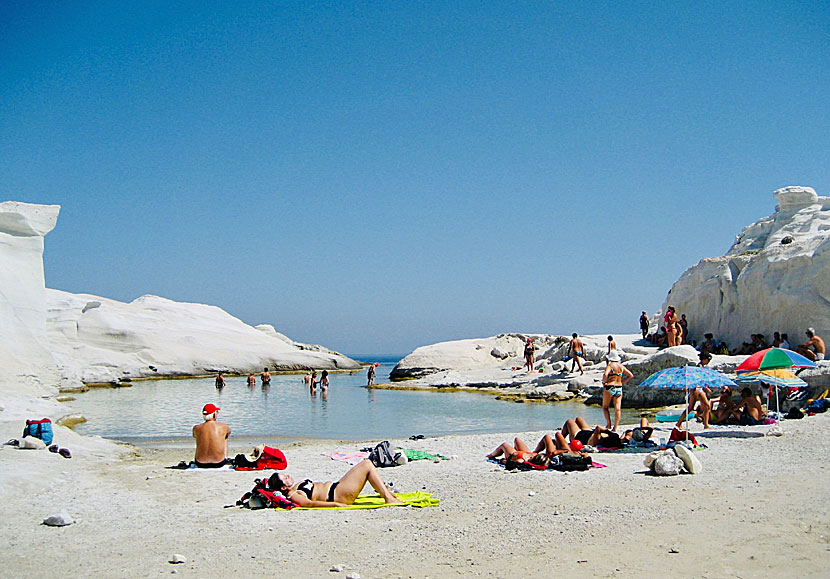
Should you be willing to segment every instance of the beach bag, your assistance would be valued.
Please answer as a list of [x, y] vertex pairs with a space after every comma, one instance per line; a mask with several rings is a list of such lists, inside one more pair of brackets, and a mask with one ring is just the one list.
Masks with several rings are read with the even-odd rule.
[[273, 508], [279, 508], [289, 510], [295, 507], [295, 504], [280, 493], [269, 489], [268, 486], [268, 479], [255, 479], [255, 486], [251, 491], [244, 494], [236, 503], [237, 506], [243, 506], [250, 509]]
[[787, 419], [803, 419], [804, 417], [804, 413], [799, 409], [796, 407], [792, 407], [794, 408], [791, 408], [786, 416]]
[[699, 445], [694, 435], [687, 431], [676, 428], [674, 428], [671, 433], [669, 440], [669, 442], [678, 442], [682, 441], [687, 440], [692, 443], [695, 447]]
[[824, 398], [820, 398], [812, 401], [808, 405], [806, 409], [807, 413], [814, 413], [814, 414], [827, 412], [828, 406], [828, 399]]
[[287, 460], [283, 452], [279, 449], [262, 445], [254, 449], [254, 454], [257, 458], [253, 461], [247, 456], [243, 454], [239, 454], [234, 458], [233, 463], [236, 470], [244, 471], [272, 469], [282, 470], [287, 467]]
[[574, 454], [566, 453], [558, 456], [558, 461], [551, 466], [554, 470], [570, 472], [571, 471], [583, 471], [587, 470], [593, 466], [591, 457]]
[[398, 466], [408, 461], [404, 454], [391, 445], [389, 441], [383, 441], [374, 447], [369, 453], [368, 459], [377, 467], [381, 468]]
[[53, 438], [52, 424], [50, 419], [46, 418], [38, 420], [26, 420], [26, 426], [24, 429], [22, 437], [32, 436], [41, 440], [48, 446], [51, 445]]

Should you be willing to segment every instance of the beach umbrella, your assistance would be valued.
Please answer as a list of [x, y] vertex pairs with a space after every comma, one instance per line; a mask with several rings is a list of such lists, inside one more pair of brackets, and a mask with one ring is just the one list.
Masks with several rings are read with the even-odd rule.
[[686, 423], [684, 428], [688, 431], [688, 416], [687, 409], [690, 389], [701, 388], [719, 389], [725, 386], [735, 387], [736, 383], [728, 377], [715, 370], [698, 366], [683, 366], [664, 369], [654, 373], [640, 383], [640, 387], [657, 389], [662, 388], [685, 390], [686, 406], [683, 411]]
[[698, 366], [684, 366], [664, 369], [654, 373], [640, 383], [641, 387], [647, 388], [692, 389], [700, 387], [704, 388], [719, 389], [726, 385], [731, 387], [736, 386], [735, 382], [723, 374], [715, 370]]
[[776, 399], [776, 411], [780, 413], [778, 387], [796, 388], [794, 389], [806, 388], [808, 384], [789, 370], [782, 368], [773, 369], [739, 373], [736, 381], [740, 384], [766, 384], [775, 387]]
[[781, 348], [773, 347], [755, 353], [750, 356], [736, 368], [736, 372], [767, 370], [796, 367], [801, 368], [815, 368], [816, 364], [807, 358], [791, 350]]

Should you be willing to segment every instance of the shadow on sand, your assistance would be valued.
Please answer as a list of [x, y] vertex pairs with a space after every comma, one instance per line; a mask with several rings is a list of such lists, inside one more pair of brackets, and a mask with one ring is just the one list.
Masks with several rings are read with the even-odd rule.
[[763, 437], [766, 435], [761, 432], [749, 432], [735, 429], [737, 430], [720, 430], [700, 432], [701, 433], [695, 433], [696, 438], [752, 438]]

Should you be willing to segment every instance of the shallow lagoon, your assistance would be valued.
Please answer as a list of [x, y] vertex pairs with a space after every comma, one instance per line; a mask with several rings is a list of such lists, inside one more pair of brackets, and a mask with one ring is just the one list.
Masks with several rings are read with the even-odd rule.
[[[75, 427], [80, 434], [96, 434], [115, 439], [136, 442], [190, 437], [192, 426], [201, 421], [201, 407], [210, 401], [221, 408], [220, 419], [231, 426], [234, 437], [253, 437], [291, 439], [309, 438], [351, 440], [370, 440], [390, 438], [406, 438], [417, 433], [428, 436], [498, 432], [518, 432], [559, 428], [568, 417], [582, 415], [591, 423], [603, 423], [601, 409], [579, 403], [517, 403], [496, 400], [492, 395], [480, 393], [365, 389], [366, 371], [353, 374], [330, 374], [330, 389], [326, 395], [318, 389], [314, 396], [301, 382], [302, 375], [274, 375], [269, 389], [263, 390], [258, 381], [256, 387], [250, 390], [244, 377], [226, 378], [227, 386], [218, 392], [212, 379], [160, 380], [140, 381], [127, 388], [97, 389], [78, 395], [72, 406], [87, 417], [88, 421]], [[385, 382], [394, 364], [384, 364], [378, 368], [377, 382]], [[638, 415], [635, 411], [624, 411], [624, 422], [635, 422]]]

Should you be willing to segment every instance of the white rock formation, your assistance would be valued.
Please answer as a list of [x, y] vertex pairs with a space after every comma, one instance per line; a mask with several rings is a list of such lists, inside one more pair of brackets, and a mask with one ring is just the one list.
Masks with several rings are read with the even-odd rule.
[[0, 202], [0, 359], [0, 421], [65, 414], [66, 408], [52, 399], [61, 386], [80, 386], [82, 382], [107, 382], [145, 376], [202, 374], [214, 371], [247, 372], [269, 369], [360, 369], [358, 362], [319, 346], [295, 343], [269, 326], [251, 327], [217, 307], [176, 302], [155, 296], [143, 296], [128, 304], [91, 295], [77, 295], [45, 288], [42, 254], [45, 235], [55, 227], [60, 207], [11, 202]]
[[678, 312], [688, 315], [691, 339], [701, 340], [704, 332], [710, 332], [733, 348], [748, 340], [751, 333], [763, 333], [770, 342], [773, 331], [788, 332], [792, 346], [807, 340], [803, 333], [807, 327], [814, 327], [818, 335], [830, 338], [830, 197], [819, 197], [810, 187], [785, 187], [774, 192], [778, 205], [774, 213], [745, 228], [725, 256], [704, 259], [684, 272], [673, 286], [663, 306], [675, 305]]
[[339, 354], [305, 350], [269, 326], [270, 331], [252, 327], [215, 306], [178, 302], [155, 296], [142, 296], [129, 304], [91, 295], [73, 294], [57, 290], [47, 290], [49, 311], [47, 327], [51, 348], [63, 374], [77, 382], [108, 382], [122, 379], [160, 375], [195, 375], [218, 371], [245, 373], [267, 367], [288, 370], [311, 368], [342, 369], [360, 369], [359, 363]]
[[555, 344], [558, 338], [554, 336], [531, 334], [500, 334], [499, 336], [445, 342], [419, 347], [399, 362], [389, 376], [394, 380], [417, 378], [447, 370], [460, 371], [505, 368], [524, 365], [523, 353], [527, 337], [533, 337], [538, 350], [537, 358]]
[[27, 412], [35, 415], [48, 413], [53, 406], [39, 401], [40, 397], [56, 393], [60, 380], [57, 366], [50, 352], [46, 338], [46, 297], [42, 256], [45, 235], [54, 228], [60, 207], [13, 202], [0, 203], [0, 396], [4, 408], [2, 419], [16, 419]]

